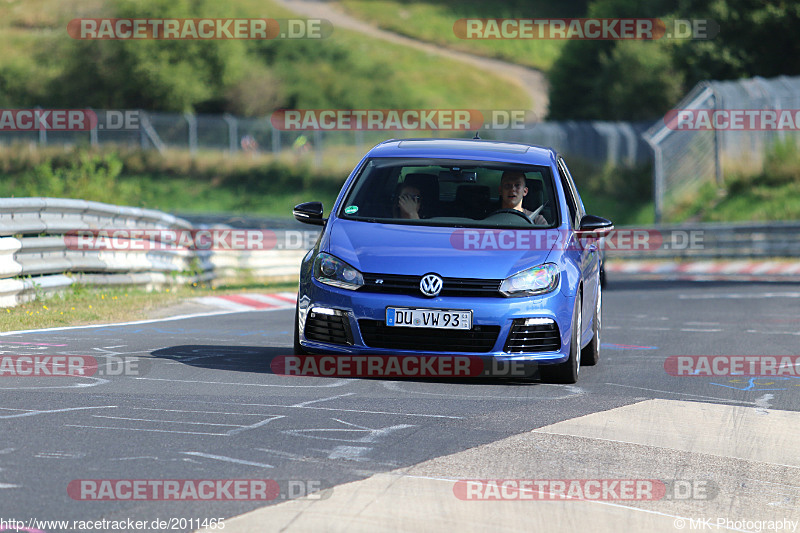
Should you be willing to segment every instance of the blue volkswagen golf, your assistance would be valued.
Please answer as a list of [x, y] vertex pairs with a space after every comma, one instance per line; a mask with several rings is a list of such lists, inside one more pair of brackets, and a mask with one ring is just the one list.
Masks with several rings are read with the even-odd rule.
[[302, 261], [294, 337], [295, 353], [395, 355], [467, 355], [507, 363], [515, 361], [537, 370], [540, 378], [557, 383], [576, 383], [581, 366], [595, 365], [599, 359], [601, 322], [601, 258], [598, 239], [613, 227], [610, 221], [586, 213], [565, 161], [554, 150], [531, 145], [481, 140], [413, 139], [384, 141], [369, 151], [347, 179], [327, 219], [319, 201], [296, 205], [293, 215], [302, 222], [323, 226], [321, 236]]

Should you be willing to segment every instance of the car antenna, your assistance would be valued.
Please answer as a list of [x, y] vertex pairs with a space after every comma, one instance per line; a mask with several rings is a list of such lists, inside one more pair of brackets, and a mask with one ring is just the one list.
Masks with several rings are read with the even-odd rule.
[[474, 135], [473, 140], [481, 140], [481, 138], [479, 136], [479, 131], [476, 131], [475, 136]]

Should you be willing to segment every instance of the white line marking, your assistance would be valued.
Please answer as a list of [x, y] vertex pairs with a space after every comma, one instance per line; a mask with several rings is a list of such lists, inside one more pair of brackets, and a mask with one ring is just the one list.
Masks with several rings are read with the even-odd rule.
[[182, 315], [164, 318], [125, 322], [104, 324], [98, 324], [75, 326], [68, 326], [60, 327], [0, 332], [0, 336], [6, 336], [18, 334], [39, 333], [46, 332], [97, 328], [106, 327], [115, 327], [135, 325], [172, 321], [214, 316], [247, 312], [258, 312], [285, 311], [290, 308], [274, 308], [270, 309], [261, 309], [257, 310], [253, 309], [246, 311], [223, 311]]
[[333, 397], [313, 400], [292, 405], [288, 407], [304, 407], [311, 404], [321, 402], [328, 401], [348, 396], [356, 395], [352, 391], [351, 393], [347, 393]]
[[33, 390], [56, 389], [62, 389], [81, 388], [92, 387], [111, 382], [108, 380], [90, 376], [71, 376], [77, 379], [90, 379], [95, 381], [91, 383], [78, 383], [70, 385], [58, 386], [43, 386], [21, 387], [0, 387], [0, 390]]
[[242, 460], [224, 456], [208, 454], [200, 452], [180, 452], [183, 454], [212, 459], [239, 464], [251, 466], [256, 466], [266, 468], [274, 468], [273, 466], [268, 464], [249, 461]]
[[800, 292], [785, 292], [783, 293], [771, 292], [765, 293], [739, 294], [703, 294], [683, 295], [679, 295], [679, 299], [741, 299], [764, 298], [800, 298]]
[[70, 424], [65, 424], [64, 427], [73, 427], [95, 429], [105, 429], [112, 430], [133, 431], [154, 432], [167, 433], [174, 433], [190, 435], [198, 435], [221, 436], [228, 436], [227, 433], [211, 433], [197, 432], [175, 431], [167, 430], [145, 429], [114, 427], [94, 426]]
[[274, 420], [286, 417], [283, 415], [275, 415], [269, 418], [268, 418], [256, 423], [249, 426], [243, 426], [237, 429], [229, 431], [227, 436], [232, 436], [247, 430], [254, 429], [261, 427]]
[[224, 385], [247, 386], [269, 387], [290, 388], [328, 388], [339, 387], [347, 384], [349, 380], [340, 380], [329, 384], [321, 385], [290, 385], [268, 384], [248, 383], [226, 382], [201, 381], [191, 380], [181, 380], [161, 378], [154, 378], [136, 377], [137, 380], [166, 381], [176, 383], [192, 383], [207, 384]]
[[[103, 348], [93, 348], [94, 351], [102, 352], [97, 355], [106, 356], [130, 355], [135, 354], [145, 354], [149, 355], [151, 352], [161, 348], [162, 347], [157, 347], [152, 349], [146, 350], [139, 350], [128, 352], [120, 352], [111, 350], [114, 348], [120, 348], [126, 345], [111, 347]], [[77, 354], [68, 354], [71, 355], [83, 355], [79, 353]]]
[[720, 398], [688, 393], [683, 393], [672, 391], [667, 391], [655, 389], [612, 383], [606, 383], [606, 385], [618, 386], [619, 387], [650, 391], [655, 392], [700, 398], [713, 400], [725, 403], [736, 403], [748, 405], [754, 405], [754, 402]]
[[110, 419], [123, 420], [138, 421], [158, 423], [183, 424], [198, 425], [220, 426], [225, 427], [244, 427], [240, 425], [198, 422], [180, 421], [173, 421], [149, 419], [122, 417], [99, 415], [92, 415], [93, 417]]
[[719, 332], [724, 331], [721, 329], [710, 329], [688, 328], [680, 328], [680, 331], [687, 332]]
[[76, 453], [57, 451], [51, 452], [38, 452], [33, 456], [37, 458], [56, 459], [77, 459], [85, 457], [87, 455], [84, 453]]
[[351, 446], [336, 446], [327, 457], [330, 459], [363, 460], [362, 456], [367, 452], [372, 450], [374, 448]]
[[[332, 420], [351, 427], [349, 428], [327, 428], [313, 429], [285, 430], [283, 433], [296, 436], [300, 436], [315, 439], [364, 443], [373, 443], [378, 439], [398, 430], [414, 427], [414, 425], [402, 424], [376, 429], [374, 429], [333, 418]], [[363, 437], [358, 439], [348, 439], [328, 437], [324, 437], [304, 434], [313, 432], [365, 432], [368, 434]]]
[[292, 453], [269, 449], [261, 448], [254, 448], [255, 450], [262, 451], [275, 456], [286, 458], [297, 461], [300, 461], [308, 463], [323, 463], [327, 464], [328, 458], [320, 458], [310, 457]]
[[128, 409], [143, 410], [147, 410], [168, 412], [187, 413], [212, 414], [234, 415], [251, 416], [255, 416], [262, 417], [265, 415], [262, 413], [240, 413], [230, 412], [208, 411], [186, 410], [169, 409], [151, 408], [131, 407]]
[[475, 395], [457, 395], [445, 393], [435, 393], [431, 392], [406, 390], [400, 387], [399, 382], [385, 381], [381, 383], [387, 389], [408, 394], [415, 394], [433, 396], [442, 396], [452, 398], [498, 399], [511, 400], [517, 399], [524, 400], [553, 400], [566, 399], [578, 395], [583, 394], [583, 391], [576, 393], [562, 385], [555, 385], [543, 383], [536, 384], [540, 386], [549, 386], [556, 387], [570, 391], [568, 394], [555, 396], [515, 396], [517, 397], [505, 396]]
[[[762, 409], [769, 409], [771, 406], [770, 402], [775, 396], [771, 394], [764, 394], [764, 395], [756, 399], [754, 403], [756, 406]], [[763, 412], [762, 410], [758, 412]]]
[[773, 335], [785, 334], [790, 335], [796, 335], [794, 336], [800, 335], [800, 332], [780, 331], [768, 331], [750, 330], [746, 330], [747, 333], [753, 333]]
[[63, 412], [97, 409], [113, 408], [117, 408], [117, 406], [99, 406], [97, 407], [80, 407], [68, 408], [52, 410], [30, 411], [29, 412], [12, 415], [0, 415], [0, 419], [23, 418], [21, 417], [36, 416], [42, 414], [62, 413]]
[[21, 486], [17, 485], [4, 483], [0, 483], [0, 489], [7, 489], [14, 488], [18, 488]]
[[[234, 405], [249, 406], [253, 406], [277, 408], [287, 408], [310, 409], [345, 412], [351, 412], [365, 414], [382, 414], [404, 416], [456, 419], [464, 419], [465, 417], [445, 415], [423, 414], [379, 411], [375, 411], [351, 409], [320, 407], [301, 407], [273, 404], [236, 404]], [[204, 402], [200, 401], [194, 403], [212, 403], [217, 404], [221, 402]]]

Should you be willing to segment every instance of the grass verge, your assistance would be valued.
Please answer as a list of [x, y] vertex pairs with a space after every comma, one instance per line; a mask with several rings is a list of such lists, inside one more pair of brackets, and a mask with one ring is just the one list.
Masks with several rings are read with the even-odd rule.
[[214, 287], [206, 284], [199, 284], [195, 286], [175, 286], [149, 292], [136, 287], [104, 288], [77, 285], [63, 293], [46, 299], [38, 299], [10, 308], [0, 309], [0, 331], [10, 331], [96, 324], [114, 323], [147, 319], [155, 312], [162, 316], [165, 308], [176, 306], [192, 298], [222, 294], [256, 292], [265, 293], [297, 290], [297, 282], [273, 283], [244, 278]]

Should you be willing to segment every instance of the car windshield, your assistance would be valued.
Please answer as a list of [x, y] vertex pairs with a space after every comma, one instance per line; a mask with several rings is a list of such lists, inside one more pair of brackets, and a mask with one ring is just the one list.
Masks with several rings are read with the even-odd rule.
[[443, 159], [423, 159], [373, 158], [368, 161], [350, 187], [337, 215], [341, 218], [383, 223], [465, 227], [499, 227], [550, 228], [558, 224], [558, 207], [550, 167], [499, 162]]

